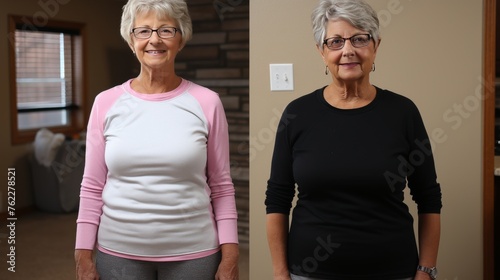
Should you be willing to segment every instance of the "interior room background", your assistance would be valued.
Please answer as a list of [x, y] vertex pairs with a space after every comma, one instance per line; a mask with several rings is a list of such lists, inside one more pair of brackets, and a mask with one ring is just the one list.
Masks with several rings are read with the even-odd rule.
[[[482, 75], [483, 33], [483, 1], [421, 0], [367, 0], [381, 16], [382, 43], [377, 56], [376, 72], [372, 74], [372, 83], [410, 97], [419, 107], [429, 133], [441, 132], [440, 136], [433, 138], [438, 177], [443, 189], [442, 236], [438, 263], [441, 280], [483, 279], [482, 164], [483, 107], [469, 105], [466, 117], [456, 113], [455, 108], [474, 98], [476, 89], [483, 89]], [[250, 188], [250, 263], [251, 279], [268, 279], [272, 273], [265, 232], [264, 190], [269, 173], [270, 162], [277, 119], [288, 102], [328, 83], [329, 79], [324, 74], [324, 66], [312, 39], [310, 13], [316, 1], [288, 0], [252, 0], [250, 7], [239, 1], [188, 0], [195, 22], [195, 34], [191, 51], [186, 50], [185, 57], [179, 57], [179, 73], [194, 81], [198, 81], [219, 92], [224, 103], [230, 126], [233, 172], [238, 194], [242, 239], [248, 238], [248, 226], [244, 223], [248, 216], [248, 192]], [[33, 151], [30, 143], [11, 145], [10, 128], [10, 90], [8, 66], [7, 14], [32, 16], [43, 9], [39, 3], [60, 3], [53, 19], [86, 23], [87, 32], [87, 96], [85, 104], [87, 113], [96, 94], [135, 75], [137, 69], [131, 53], [119, 34], [120, 15], [124, 0], [18, 0], [0, 2], [0, 29], [4, 37], [0, 47], [0, 114], [0, 168], [6, 175], [8, 167], [16, 167], [16, 205], [18, 209], [33, 210], [33, 196], [30, 171], [26, 156]], [[271, 92], [269, 88], [269, 67], [270, 63], [294, 63], [295, 90], [291, 92]], [[0, 211], [5, 216], [6, 200], [5, 188], [0, 188]], [[454, 117], [455, 123], [446, 118], [444, 114]], [[220, 80], [222, 84], [211, 84], [215, 80]]]
[[[12, 144], [10, 121], [12, 112], [10, 107], [9, 56], [9, 46], [7, 20], [8, 15], [16, 15], [34, 17], [42, 23], [46, 20], [57, 20], [81, 23], [85, 24], [87, 42], [85, 46], [86, 97], [83, 101], [86, 120], [95, 96], [100, 92], [136, 76], [139, 72], [139, 66], [131, 51], [120, 35], [119, 31], [122, 6], [127, 2], [123, 0], [20, 0], [0, 2], [0, 28], [3, 39], [0, 45], [0, 60], [3, 64], [0, 68], [0, 144], [0, 170], [4, 171], [5, 181], [8, 168], [16, 168], [16, 208], [18, 215], [35, 210], [32, 180], [28, 159], [33, 150], [31, 141], [21, 144]], [[188, 0], [188, 4], [193, 22], [193, 38], [179, 55], [176, 62], [179, 75], [218, 92], [225, 108], [229, 125], [231, 153], [231, 171], [235, 185], [239, 219], [240, 239], [243, 245], [248, 244], [248, 131], [249, 107], [248, 86], [249, 64], [248, 1], [236, 1]], [[0, 191], [0, 217], [6, 218], [7, 202], [7, 190], [4, 186]]]
[[[424, 0], [367, 0], [378, 13], [381, 24], [381, 43], [376, 60], [376, 71], [371, 74], [371, 82], [379, 87], [391, 90], [411, 98], [419, 108], [433, 143], [438, 177], [443, 193], [442, 232], [438, 263], [439, 279], [448, 280], [483, 279], [483, 216], [482, 161], [483, 109], [476, 91], [482, 92], [484, 86], [482, 69], [483, 63], [483, 0], [465, 1], [442, 0], [438, 1]], [[250, 133], [251, 145], [254, 149], [250, 151], [250, 237], [250, 279], [270, 279], [272, 271], [265, 231], [265, 209], [264, 205], [266, 182], [269, 177], [271, 157], [274, 144], [274, 134], [279, 117], [284, 107], [292, 100], [330, 83], [332, 79], [324, 74], [324, 64], [316, 49], [311, 30], [310, 14], [317, 1], [284, 0], [252, 0], [250, 12], [250, 108]], [[270, 92], [268, 65], [273, 63], [293, 63], [295, 91], [283, 92]], [[405, 197], [415, 216], [416, 211], [407, 192]], [[458, 115], [457, 106], [461, 106], [466, 114]]]

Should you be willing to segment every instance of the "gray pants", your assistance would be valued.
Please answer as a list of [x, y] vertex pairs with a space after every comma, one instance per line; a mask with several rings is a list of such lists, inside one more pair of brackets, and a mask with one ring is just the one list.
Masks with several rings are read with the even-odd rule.
[[[293, 275], [295, 274], [290, 274], [292, 280], [324, 280], [326, 279], [313, 278], [301, 276]], [[411, 276], [410, 278], [400, 279], [393, 279], [396, 280], [411, 280], [413, 279]]]
[[213, 280], [217, 271], [218, 266], [221, 260], [221, 251], [203, 258], [185, 261], [165, 262], [153, 262], [134, 260], [122, 258], [106, 254], [98, 250], [96, 257], [96, 266], [101, 280]]

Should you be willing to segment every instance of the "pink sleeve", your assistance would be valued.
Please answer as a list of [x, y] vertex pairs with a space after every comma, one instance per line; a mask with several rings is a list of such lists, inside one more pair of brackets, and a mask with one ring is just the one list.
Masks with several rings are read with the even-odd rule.
[[229, 145], [228, 126], [223, 106], [217, 94], [204, 88], [200, 87], [193, 90], [193, 95], [199, 102], [209, 123], [209, 134], [207, 144], [207, 172], [208, 184], [211, 190], [211, 194], [212, 204], [217, 225], [220, 244], [231, 243], [238, 243], [237, 214], [235, 202], [235, 191], [230, 172]]
[[103, 133], [104, 121], [106, 113], [116, 98], [116, 94], [110, 93], [104, 97], [103, 94], [97, 96], [94, 102], [90, 116], [87, 129], [85, 166], [80, 193], [80, 203], [77, 221], [76, 242], [75, 249], [94, 249], [96, 243], [97, 231], [100, 221], [100, 217], [102, 213], [102, 191], [106, 182], [107, 174], [107, 169], [104, 158], [105, 145]]

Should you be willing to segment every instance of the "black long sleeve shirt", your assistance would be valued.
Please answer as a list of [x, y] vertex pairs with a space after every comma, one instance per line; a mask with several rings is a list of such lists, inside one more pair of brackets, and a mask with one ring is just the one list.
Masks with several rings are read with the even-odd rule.
[[288, 264], [291, 273], [318, 278], [348, 280], [353, 279], [387, 280], [414, 276], [418, 262], [418, 254], [413, 227], [413, 219], [405, 202], [403, 190], [408, 185], [412, 199], [416, 202], [419, 213], [441, 213], [441, 190], [437, 180], [431, 146], [420, 114], [414, 103], [406, 97], [378, 88], [375, 99], [368, 105], [360, 108], [346, 110], [335, 108], [325, 101], [322, 88], [289, 103], [279, 123], [265, 201], [267, 212], [289, 214], [297, 185], [298, 199], [293, 212], [288, 241]]

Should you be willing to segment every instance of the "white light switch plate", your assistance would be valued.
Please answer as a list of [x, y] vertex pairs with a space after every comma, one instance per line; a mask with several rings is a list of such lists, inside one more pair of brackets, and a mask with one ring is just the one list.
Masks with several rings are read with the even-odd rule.
[[270, 81], [271, 91], [293, 91], [294, 87], [293, 70], [293, 64], [270, 64]]

